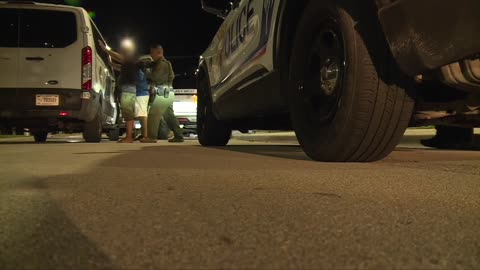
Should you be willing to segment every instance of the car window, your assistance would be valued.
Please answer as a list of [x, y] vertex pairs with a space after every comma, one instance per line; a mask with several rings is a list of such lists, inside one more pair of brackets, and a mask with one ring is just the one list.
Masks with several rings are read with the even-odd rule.
[[109, 66], [110, 66], [110, 58], [108, 54], [103, 50], [101, 48], [99, 42], [104, 40], [101, 35], [98, 29], [92, 20], [91, 22], [94, 41], [95, 47], [96, 45], [96, 50], [98, 54], [106, 65]]
[[0, 31], [1, 35], [0, 42], [0, 47], [18, 47], [18, 10], [14, 9], [0, 9]]
[[59, 11], [22, 9], [20, 13], [20, 47], [35, 48], [64, 48], [74, 43], [77, 39], [77, 24], [75, 14], [71, 12]]

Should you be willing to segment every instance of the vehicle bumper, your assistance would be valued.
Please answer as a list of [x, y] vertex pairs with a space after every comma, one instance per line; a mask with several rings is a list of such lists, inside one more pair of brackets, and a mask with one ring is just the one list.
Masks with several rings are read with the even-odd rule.
[[[74, 89], [10, 89], [0, 88], [0, 124], [10, 126], [36, 127], [45, 126], [51, 126], [55, 125], [59, 122], [86, 121], [90, 121], [95, 118], [97, 111], [100, 107], [100, 95], [92, 92], [89, 99], [82, 99], [82, 90]], [[60, 101], [59, 106], [49, 107], [42, 107], [36, 106], [35, 102], [37, 94], [48, 94], [59, 95]]]
[[181, 129], [182, 128], [184, 132], [191, 133], [196, 133], [197, 128], [196, 115], [194, 116], [177, 116]]
[[480, 51], [480, 21], [478, 13], [480, 9], [480, 1], [473, 0], [440, 1], [436, 0], [397, 0], [392, 4], [382, 7], [379, 11], [379, 18], [393, 55], [403, 71], [409, 75], [414, 76], [468, 58], [479, 57]]

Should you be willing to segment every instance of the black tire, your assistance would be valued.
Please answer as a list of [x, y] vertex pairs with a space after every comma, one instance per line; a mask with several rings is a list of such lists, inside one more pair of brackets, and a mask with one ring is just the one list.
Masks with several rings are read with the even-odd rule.
[[32, 132], [34, 139], [36, 143], [45, 143], [47, 139], [48, 135], [48, 131], [46, 130], [37, 130]]
[[97, 114], [93, 120], [85, 123], [84, 126], [83, 137], [86, 142], [91, 143], [97, 143], [101, 142], [102, 136], [102, 125], [101, 108], [99, 108]]
[[118, 141], [120, 137], [120, 129], [118, 128], [114, 128], [116, 129], [110, 129], [108, 132], [108, 137], [110, 141]]
[[[346, 7], [338, 7], [334, 1], [310, 1], [298, 25], [291, 55], [288, 92], [292, 123], [298, 139], [306, 154], [314, 160], [329, 162], [369, 162], [383, 159], [395, 149], [410, 121], [414, 105], [413, 100], [399, 84], [407, 81], [400, 80], [401, 75], [391, 57], [373, 13], [354, 19]], [[362, 28], [367, 29], [366, 33], [360, 32]], [[356, 7], [349, 10], [360, 10]]]
[[223, 146], [227, 145], [231, 137], [232, 131], [228, 124], [216, 118], [213, 112], [213, 102], [211, 98], [209, 85], [207, 76], [204, 71], [199, 77], [198, 86], [197, 120], [197, 133], [199, 142], [203, 146]]

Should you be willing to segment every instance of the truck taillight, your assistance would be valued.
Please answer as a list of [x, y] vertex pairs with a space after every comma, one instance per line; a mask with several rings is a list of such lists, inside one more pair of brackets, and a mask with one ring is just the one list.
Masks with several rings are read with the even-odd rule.
[[85, 90], [92, 90], [92, 75], [93, 55], [92, 48], [90, 47], [84, 47], [82, 51], [82, 89]]

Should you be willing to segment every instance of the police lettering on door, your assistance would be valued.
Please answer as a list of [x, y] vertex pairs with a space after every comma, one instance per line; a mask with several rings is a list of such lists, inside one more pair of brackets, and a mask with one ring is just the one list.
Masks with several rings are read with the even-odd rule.
[[251, 22], [254, 17], [255, 13], [254, 5], [252, 4], [253, 0], [248, 0], [248, 3], [239, 10], [239, 14], [228, 30], [224, 48], [225, 50], [225, 56], [228, 58], [234, 54], [245, 42], [248, 38], [254, 31]]

